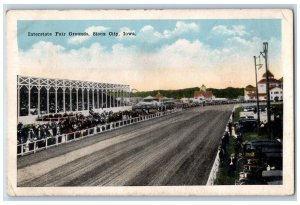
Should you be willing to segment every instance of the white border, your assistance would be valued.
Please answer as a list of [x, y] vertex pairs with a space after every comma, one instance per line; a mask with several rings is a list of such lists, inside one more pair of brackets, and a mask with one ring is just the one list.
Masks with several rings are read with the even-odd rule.
[[[35, 11], [36, 15], [32, 16], [32, 11], [18, 11], [14, 13], [9, 11], [7, 21], [7, 31], [10, 35], [7, 36], [7, 74], [6, 79], [9, 85], [6, 91], [8, 104], [16, 104], [16, 99], [12, 96], [16, 96], [15, 76], [18, 72], [16, 29], [16, 19], [23, 19], [71, 19], [78, 18], [78, 12], [80, 12], [80, 19], [159, 19], [163, 18], [170, 19], [179, 19], [196, 18], [203, 19], [210, 18], [214, 19], [219, 18], [268, 18], [281, 18], [283, 23], [282, 26], [283, 30], [282, 34], [283, 50], [283, 64], [285, 69], [284, 78], [285, 82], [284, 87], [284, 92], [290, 95], [284, 95], [284, 100], [285, 124], [289, 126], [284, 126], [284, 132], [289, 137], [284, 139], [284, 167], [289, 167], [284, 172], [284, 180], [283, 185], [279, 186], [216, 186], [210, 187], [196, 186], [148, 187], [73, 187], [69, 188], [63, 187], [39, 188], [16, 188], [16, 163], [15, 150], [16, 140], [13, 138], [7, 140], [8, 147], [7, 151], [7, 190], [10, 195], [43, 195], [47, 194], [62, 195], [135, 195], [153, 195], [157, 196], [166, 195], [172, 196], [185, 195], [286, 195], [294, 193], [294, 166], [293, 161], [294, 152], [293, 147], [294, 143], [293, 138], [293, 101], [293, 66], [292, 14], [289, 10], [243, 10], [219, 10], [216, 12], [212, 10], [185, 10], [171, 10], [157, 10], [153, 11], [133, 10], [110, 11], [104, 11], [100, 12], [94, 11]], [[16, 117], [14, 107], [7, 106], [7, 136], [14, 135], [16, 127]]]

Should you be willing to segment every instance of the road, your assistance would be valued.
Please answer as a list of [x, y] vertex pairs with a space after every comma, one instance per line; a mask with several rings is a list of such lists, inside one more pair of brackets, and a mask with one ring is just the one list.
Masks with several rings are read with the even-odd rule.
[[205, 185], [207, 180], [216, 155], [219, 143], [232, 110], [233, 105], [224, 105], [220, 106], [199, 107], [132, 125], [109, 132], [103, 133], [36, 153], [18, 158], [17, 166], [18, 168], [18, 186], [25, 187], [73, 186], [139, 186], [154, 185], [158, 186], [169, 185]]

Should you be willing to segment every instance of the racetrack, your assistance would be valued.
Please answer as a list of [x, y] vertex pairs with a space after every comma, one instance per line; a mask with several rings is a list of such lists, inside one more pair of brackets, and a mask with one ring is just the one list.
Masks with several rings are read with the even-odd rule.
[[232, 110], [233, 105], [223, 105], [219, 106], [199, 107], [136, 124], [109, 132], [103, 133], [74, 142], [66, 144], [36, 153], [18, 158], [18, 186], [26, 187], [61, 186], [121, 186], [170, 185], [205, 185], [207, 181], [217, 150], [219, 143]]

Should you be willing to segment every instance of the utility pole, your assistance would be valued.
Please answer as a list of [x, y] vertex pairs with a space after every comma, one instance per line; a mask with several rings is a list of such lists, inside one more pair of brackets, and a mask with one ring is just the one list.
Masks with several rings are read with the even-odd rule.
[[256, 95], [257, 109], [257, 113], [258, 129], [258, 134], [259, 136], [260, 128], [260, 113], [259, 100], [258, 89], [257, 74], [257, 67], [258, 65], [256, 63], [256, 56], [254, 56], [255, 73], [256, 85]]
[[269, 77], [268, 60], [268, 44], [267, 42], [263, 42], [263, 52], [261, 52], [261, 53], [265, 60], [266, 76], [266, 84], [267, 100], [267, 114], [268, 124], [267, 129], [268, 133], [268, 137], [271, 138], [271, 123], [270, 106], [270, 100], [269, 83]]

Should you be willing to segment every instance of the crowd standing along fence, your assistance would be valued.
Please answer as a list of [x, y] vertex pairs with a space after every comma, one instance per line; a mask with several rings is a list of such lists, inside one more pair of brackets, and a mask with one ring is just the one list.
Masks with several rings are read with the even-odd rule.
[[181, 111], [179, 110], [168, 110], [168, 111], [151, 114], [123, 120], [119, 121], [96, 126], [95, 127], [69, 133], [55, 136], [39, 140], [28, 142], [21, 144], [17, 144], [17, 156], [21, 156], [33, 153], [50, 148], [56, 146], [63, 144], [69, 143], [75, 141], [101, 133], [111, 131], [117, 129], [134, 124], [145, 121], [164, 116]]
[[[178, 112], [183, 110], [174, 109], [173, 110], [169, 110], [152, 114], [147, 115], [119, 121], [96, 126], [92, 128], [87, 129], [66, 134], [50, 137], [36, 141], [28, 142], [21, 144], [17, 144], [17, 156], [21, 156], [32, 153], [52, 147], [78, 140], [101, 133], [117, 129], [126, 126], [140, 122], [163, 116], [173, 113]], [[241, 103], [231, 102], [229, 103], [215, 103], [205, 105], [207, 106], [211, 106], [229, 104], [239, 104], [234, 106], [234, 109], [239, 106], [244, 104], [248, 104], [250, 105], [254, 103], [245, 102]], [[218, 163], [216, 158], [216, 163]]]
[[[219, 173], [220, 161], [219, 154], [220, 150], [219, 149], [216, 155], [215, 160], [211, 169], [210, 174], [207, 181], [206, 185], [214, 185], [215, 180], [217, 177], [218, 171]], [[230, 116], [227, 124], [230, 122], [233, 122], [233, 118], [232, 114]], [[233, 113], [236, 108], [237, 107], [239, 106], [234, 106], [232, 110], [232, 113]], [[228, 129], [228, 128], [226, 124], [225, 133], [227, 129]], [[230, 137], [232, 137], [231, 135]]]

